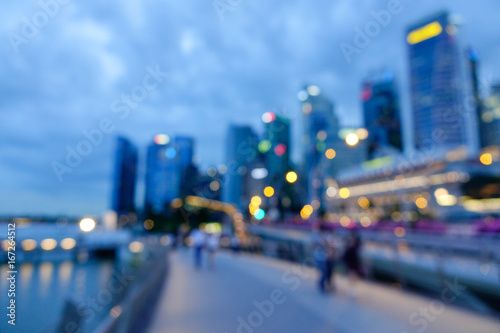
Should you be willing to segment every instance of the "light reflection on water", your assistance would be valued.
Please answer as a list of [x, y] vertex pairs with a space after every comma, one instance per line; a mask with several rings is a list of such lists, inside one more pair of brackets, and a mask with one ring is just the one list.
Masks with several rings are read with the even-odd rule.
[[[90, 261], [84, 264], [78, 264], [72, 261], [31, 263], [27, 262], [18, 264], [18, 271], [16, 283], [16, 331], [33, 333], [42, 332], [50, 332], [58, 322], [62, 314], [65, 301], [68, 297], [94, 297], [100, 289], [106, 288], [113, 271], [114, 265], [112, 261], [100, 261]], [[3, 263], [0, 267], [0, 308], [5, 310], [8, 305], [9, 300], [6, 296], [8, 291], [7, 276], [8, 267]], [[8, 332], [13, 328], [4, 320], [0, 320], [0, 332]], [[2, 309], [0, 315], [6, 318], [6, 312]]]

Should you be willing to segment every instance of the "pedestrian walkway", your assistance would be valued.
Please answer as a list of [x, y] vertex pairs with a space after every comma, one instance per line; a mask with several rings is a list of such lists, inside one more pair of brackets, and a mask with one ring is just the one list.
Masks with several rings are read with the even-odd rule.
[[344, 277], [336, 277], [337, 293], [322, 295], [317, 289], [317, 275], [313, 269], [269, 258], [244, 254], [237, 256], [224, 252], [218, 254], [216, 267], [213, 271], [205, 267], [197, 272], [194, 267], [191, 249], [182, 249], [171, 254], [171, 270], [150, 329], [150, 333], [255, 333], [308, 332], [363, 333], [411, 333], [415, 332], [486, 333], [500, 332], [500, 320], [480, 316], [449, 304], [454, 292], [461, 290], [447, 290], [443, 299], [432, 299], [410, 293], [391, 287], [363, 281], [359, 286], [356, 300], [346, 295], [347, 282]]

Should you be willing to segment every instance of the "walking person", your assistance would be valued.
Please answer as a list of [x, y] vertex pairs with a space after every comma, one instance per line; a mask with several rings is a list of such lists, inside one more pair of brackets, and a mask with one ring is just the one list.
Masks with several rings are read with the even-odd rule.
[[360, 253], [361, 241], [356, 233], [351, 233], [349, 238], [347, 242], [343, 258], [344, 264], [348, 272], [349, 284], [347, 292], [348, 295], [353, 298], [356, 297], [356, 286], [358, 281], [361, 276], [361, 270]]
[[333, 291], [334, 287], [332, 281], [335, 263], [335, 249], [332, 238], [323, 224], [321, 224], [313, 230], [312, 236], [313, 254], [317, 268], [319, 272], [319, 288], [321, 292], [326, 292]]
[[211, 234], [208, 236], [207, 243], [207, 249], [209, 256], [209, 268], [214, 269], [215, 267], [215, 255], [219, 247], [220, 242], [219, 237], [219, 236], [215, 234]]
[[230, 243], [233, 254], [239, 254], [240, 250], [240, 241], [237, 235], [235, 234], [233, 234], [230, 239]]
[[196, 269], [200, 269], [202, 265], [202, 252], [205, 245], [206, 239], [206, 237], [203, 231], [198, 228], [192, 231], [191, 236], [192, 242], [194, 249], [194, 264]]

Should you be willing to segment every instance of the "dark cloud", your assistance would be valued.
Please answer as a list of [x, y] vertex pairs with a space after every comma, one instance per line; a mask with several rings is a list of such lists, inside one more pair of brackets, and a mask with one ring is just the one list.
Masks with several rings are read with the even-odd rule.
[[[56, 15], [15, 53], [9, 42], [9, 33], [21, 31], [24, 16], [30, 20], [41, 10], [38, 3], [9, 2], [0, 14], [0, 29], [4, 37], [0, 43], [0, 160], [0, 213], [99, 213], [108, 207], [112, 173], [114, 135], [127, 135], [143, 150], [156, 132], [191, 135], [197, 139], [197, 154], [201, 156], [203, 167], [223, 162], [225, 132], [229, 123], [249, 123], [259, 130], [260, 115], [269, 109], [284, 110], [293, 120], [295, 160], [299, 157], [300, 116], [295, 95], [303, 83], [316, 83], [335, 102], [337, 114], [344, 125], [358, 125], [362, 122], [358, 96], [361, 82], [371, 70], [386, 67], [395, 69], [404, 103], [405, 119], [409, 119], [406, 56], [404, 34], [406, 25], [442, 7], [462, 15], [466, 22], [466, 40], [478, 48], [482, 61], [482, 75], [486, 81], [500, 77], [500, 69], [497, 61], [500, 50], [500, 22], [497, 18], [500, 6], [496, 0], [483, 0], [480, 5], [466, 0], [401, 1], [403, 8], [369, 45], [347, 63], [339, 46], [342, 42], [353, 43], [355, 26], [363, 28], [373, 18], [371, 12], [386, 8], [388, 2], [371, 0], [255, 1], [243, 1], [220, 20], [212, 1], [133, 1], [109, 1], [102, 3], [71, 2], [60, 6]], [[81, 131], [96, 129], [103, 118], [109, 118], [115, 127], [80, 165], [60, 183], [52, 169], [53, 161], [64, 163], [67, 145], [74, 148], [85, 138]], [[141, 83], [147, 73], [146, 66], [158, 66], [169, 74], [168, 78], [122, 121], [111, 109], [111, 103]]]

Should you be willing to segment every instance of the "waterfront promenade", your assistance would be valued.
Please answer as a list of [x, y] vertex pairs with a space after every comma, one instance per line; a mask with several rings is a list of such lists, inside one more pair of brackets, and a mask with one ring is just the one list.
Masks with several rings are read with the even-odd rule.
[[357, 296], [353, 298], [347, 295], [347, 279], [342, 276], [336, 276], [337, 292], [327, 295], [319, 293], [316, 286], [316, 273], [314, 269], [265, 257], [243, 254], [236, 256], [224, 251], [217, 255], [216, 269], [210, 270], [207, 266], [198, 271], [194, 270], [191, 249], [181, 249], [170, 254], [170, 271], [152, 322], [148, 331], [152, 333], [190, 333], [209, 332], [228, 333], [290, 332], [387, 333], [440, 332], [461, 333], [483, 333], [500, 332], [500, 320], [475, 314], [452, 303], [453, 293], [460, 292], [460, 288], [444, 287], [441, 295], [431, 298], [404, 291], [392, 286], [369, 282], [361, 282], [357, 289]]

